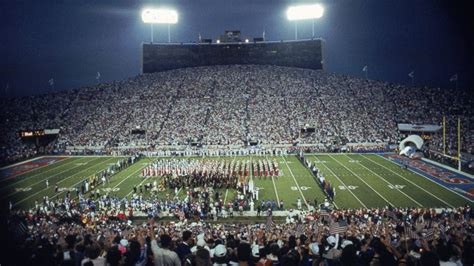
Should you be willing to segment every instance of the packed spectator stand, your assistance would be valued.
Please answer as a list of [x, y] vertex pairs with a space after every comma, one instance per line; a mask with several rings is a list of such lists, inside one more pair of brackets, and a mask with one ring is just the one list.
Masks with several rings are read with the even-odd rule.
[[[429, 124], [441, 124], [443, 114], [453, 121], [459, 116], [462, 121], [462, 152], [473, 154], [473, 99], [471, 91], [459, 89], [416, 88], [379, 81], [367, 80], [320, 71], [274, 66], [232, 65], [191, 68], [142, 75], [128, 80], [100, 84], [96, 86], [34, 96], [1, 99], [1, 158], [5, 161], [13, 161], [34, 155], [37, 151], [31, 145], [23, 144], [16, 135], [17, 130], [44, 128], [59, 128], [60, 133], [56, 141], [48, 146], [44, 152], [64, 151], [68, 146], [90, 147], [108, 153], [115, 148], [126, 147], [141, 147], [150, 151], [164, 145], [188, 145], [195, 143], [202, 145], [248, 145], [252, 140], [261, 145], [274, 144], [313, 144], [326, 149], [333, 145], [339, 147], [348, 143], [377, 143], [396, 144], [400, 140], [396, 123]], [[456, 154], [456, 130], [448, 129], [448, 153]], [[314, 127], [317, 132], [302, 135], [299, 130], [306, 125]], [[435, 136], [431, 148], [441, 150], [440, 136]], [[131, 134], [131, 130], [138, 127], [146, 131], [145, 136]]]

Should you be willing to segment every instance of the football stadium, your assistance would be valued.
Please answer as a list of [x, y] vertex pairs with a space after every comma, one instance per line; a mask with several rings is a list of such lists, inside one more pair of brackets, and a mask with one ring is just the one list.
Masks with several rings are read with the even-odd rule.
[[[50, 78], [46, 90], [35, 93], [12, 91], [9, 83], [0, 101], [1, 136], [0, 141], [0, 191], [2, 218], [2, 240], [8, 245], [0, 261], [1, 265], [341, 265], [474, 265], [474, 115], [472, 86], [464, 86], [458, 73], [448, 74], [449, 83], [442, 88], [415, 83], [415, 70], [408, 71], [408, 83], [369, 77], [369, 64], [361, 64], [359, 74], [328, 70], [336, 44], [316, 35], [319, 21], [324, 19], [326, 2], [288, 1], [282, 11], [291, 26], [291, 39], [273, 40], [263, 35], [253, 36], [240, 30], [219, 28], [223, 34], [190, 42], [174, 40], [173, 32], [182, 20], [192, 23], [183, 10], [160, 4], [135, 6], [133, 13], [150, 32], [138, 47], [139, 74], [112, 80], [102, 80], [104, 74], [97, 72], [94, 83], [55, 89], [55, 78]], [[426, 83], [437, 82], [432, 72]], [[310, 38], [301, 33], [311, 29]], [[76, 63], [64, 62], [65, 67]]]

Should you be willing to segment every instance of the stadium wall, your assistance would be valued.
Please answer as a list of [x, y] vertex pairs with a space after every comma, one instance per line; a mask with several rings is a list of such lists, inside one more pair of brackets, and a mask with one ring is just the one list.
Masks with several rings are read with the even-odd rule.
[[314, 40], [268, 42], [207, 44], [202, 43], [198, 44], [194, 43], [180, 44], [160, 44], [142, 43], [142, 73], [151, 73], [181, 68], [214, 65], [246, 64], [283, 66], [314, 69], [323, 69], [323, 39], [316, 39]]

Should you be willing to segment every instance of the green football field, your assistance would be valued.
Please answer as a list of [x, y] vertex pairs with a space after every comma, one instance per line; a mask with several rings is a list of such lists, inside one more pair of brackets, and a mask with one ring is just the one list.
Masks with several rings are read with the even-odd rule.
[[[462, 206], [468, 203], [472, 205], [471, 201], [440, 185], [420, 175], [405, 169], [379, 155], [371, 154], [321, 154], [311, 155], [307, 154], [306, 158], [316, 164], [325, 177], [336, 189], [336, 193], [334, 205], [338, 208], [382, 207], [386, 206], [409, 207], [453, 207]], [[71, 190], [80, 184], [86, 177], [105, 169], [110, 165], [115, 163], [124, 157], [68, 157], [68, 158], [14, 177], [0, 180], [0, 193], [2, 201], [8, 201], [18, 208], [28, 208], [33, 206], [35, 201], [41, 202], [42, 198], [47, 194], [50, 198], [63, 197], [66, 190]], [[278, 161], [281, 176], [262, 178], [253, 177], [255, 186], [259, 188], [259, 200], [283, 200], [285, 208], [296, 208], [297, 199], [301, 198], [305, 202], [313, 205], [315, 198], [319, 204], [323, 202], [325, 195], [309, 170], [300, 162], [296, 156], [266, 157]], [[142, 169], [149, 163], [160, 158], [144, 158], [113, 176], [109, 184], [99, 186], [101, 196], [107, 193], [121, 197], [131, 197], [134, 185], [141, 185], [155, 181], [159, 181], [160, 177], [142, 178], [140, 174]], [[237, 157], [208, 157], [204, 159], [221, 160], [241, 160], [245, 161], [262, 159], [262, 157], [241, 156]], [[222, 188], [221, 192], [226, 202], [233, 200], [236, 195], [236, 190]], [[165, 197], [167, 193], [174, 195], [174, 191], [167, 190], [158, 193], [158, 197]], [[183, 189], [179, 191], [178, 197], [184, 197], [187, 192]], [[61, 192], [55, 193], [54, 188], [57, 183]], [[145, 192], [144, 197], [150, 197], [152, 192]], [[49, 179], [49, 187], [46, 187], [46, 179]]]

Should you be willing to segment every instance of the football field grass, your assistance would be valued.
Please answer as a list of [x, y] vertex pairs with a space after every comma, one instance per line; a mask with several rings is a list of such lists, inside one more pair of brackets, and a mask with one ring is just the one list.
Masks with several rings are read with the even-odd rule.
[[[336, 189], [336, 194], [334, 204], [337, 208], [350, 208], [395, 206], [400, 207], [456, 207], [468, 204], [473, 205], [472, 201], [408, 169], [404, 169], [380, 155], [372, 154], [307, 154], [305, 158], [316, 165], [324, 176]], [[11, 202], [15, 207], [26, 208], [33, 207], [35, 201], [41, 202], [42, 198], [46, 195], [50, 198], [63, 197], [67, 190], [72, 190], [83, 182], [89, 176], [107, 168], [111, 164], [113, 164], [124, 157], [69, 157], [44, 167], [36, 168], [29, 172], [9, 178], [0, 179], [0, 196], [2, 200]], [[315, 198], [320, 204], [325, 199], [325, 195], [310, 171], [300, 162], [296, 156], [268, 156], [267, 158], [278, 162], [281, 174], [277, 177], [253, 177], [250, 170], [250, 176], [254, 181], [254, 185], [259, 188], [259, 200], [274, 200], [278, 202], [282, 199], [285, 208], [296, 208], [297, 199], [301, 198], [304, 203], [314, 204]], [[110, 183], [98, 186], [101, 196], [107, 193], [121, 197], [129, 197], [133, 192], [133, 187], [160, 181], [161, 177], [153, 177], [145, 178], [141, 177], [141, 171], [147, 164], [160, 158], [143, 158], [134, 164], [112, 176]], [[235, 157], [190, 157], [195, 159], [214, 160], [240, 160], [244, 161], [261, 160], [262, 156], [239, 156]], [[232, 201], [235, 197], [237, 192], [233, 189], [220, 189], [219, 191], [226, 202]], [[168, 189], [155, 195], [148, 191], [143, 193], [145, 198], [155, 196], [163, 198], [168, 194], [174, 196], [175, 192]], [[186, 189], [180, 189], [177, 197], [184, 198], [186, 194]], [[55, 193], [54, 188], [57, 183], [61, 191]], [[49, 187], [46, 186], [46, 180], [49, 180]], [[75, 191], [70, 193], [75, 197]]]

